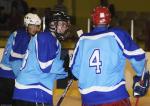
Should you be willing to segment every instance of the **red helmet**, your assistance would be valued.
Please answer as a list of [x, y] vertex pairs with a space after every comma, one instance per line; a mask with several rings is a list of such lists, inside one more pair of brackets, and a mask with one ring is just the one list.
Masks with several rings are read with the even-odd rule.
[[108, 8], [106, 7], [99, 7], [101, 6], [97, 7], [93, 10], [92, 16], [93, 24], [95, 25], [104, 24], [102, 25], [106, 24], [109, 24], [111, 21], [111, 15]]

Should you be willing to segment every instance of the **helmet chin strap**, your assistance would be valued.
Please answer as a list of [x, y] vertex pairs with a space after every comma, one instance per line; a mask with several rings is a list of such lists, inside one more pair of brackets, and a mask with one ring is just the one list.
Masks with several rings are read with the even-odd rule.
[[66, 40], [65, 39], [64, 37], [63, 34], [55, 32], [56, 38], [60, 41]]
[[64, 40], [64, 36], [63, 35], [65, 34], [57, 33], [57, 29], [55, 28], [51, 28], [53, 27], [49, 28], [49, 29], [53, 36], [57, 38], [59, 41], [63, 41]]
[[63, 41], [67, 39], [68, 38], [69, 30], [68, 28], [67, 30], [64, 30], [66, 31], [62, 34], [63, 33], [56, 33], [58, 32], [55, 33], [58, 40]]
[[56, 32], [56, 28], [49, 28], [50, 32]]
[[49, 29], [52, 35], [58, 39], [59, 41], [63, 41], [64, 39], [64, 38], [63, 34], [59, 33], [58, 34], [55, 30], [51, 30]]

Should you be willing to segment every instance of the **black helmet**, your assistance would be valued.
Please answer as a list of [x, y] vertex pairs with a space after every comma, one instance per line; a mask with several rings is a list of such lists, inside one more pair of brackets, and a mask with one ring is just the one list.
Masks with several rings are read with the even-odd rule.
[[63, 33], [61, 33], [57, 32], [57, 26], [59, 21], [65, 21], [68, 25], [69, 27], [70, 23], [70, 16], [65, 13], [62, 11], [49, 11], [48, 14], [45, 15], [45, 21], [47, 29], [48, 29], [52, 32], [54, 32], [57, 38], [61, 40], [62, 39], [64, 39], [64, 33], [65, 35], [67, 30]]
[[54, 13], [53, 12], [52, 21], [68, 21], [68, 15], [61, 11], [57, 11], [58, 12]]
[[46, 25], [49, 25], [50, 22], [55, 21], [69, 21], [70, 19], [70, 17], [65, 13], [61, 11], [53, 11], [55, 10], [51, 11], [53, 10], [50, 11], [46, 14], [45, 19]]

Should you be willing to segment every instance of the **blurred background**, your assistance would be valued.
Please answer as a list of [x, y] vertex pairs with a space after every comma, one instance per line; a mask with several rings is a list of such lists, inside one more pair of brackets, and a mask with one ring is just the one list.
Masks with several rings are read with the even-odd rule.
[[[71, 39], [73, 39], [77, 36], [76, 34], [76, 30], [81, 29], [85, 32], [89, 31], [88, 30], [88, 25], [92, 26], [91, 21], [89, 25], [91, 12], [94, 7], [100, 5], [104, 5], [108, 6], [112, 14], [112, 21], [111, 25], [114, 26], [118, 26], [123, 28], [129, 32], [130, 34], [131, 32], [131, 22], [133, 26], [133, 33], [134, 39], [144, 50], [149, 51], [150, 49], [150, 42], [149, 44], [150, 38], [150, 1], [148, 0], [96, 0], [0, 0], [0, 47], [4, 47], [6, 43], [8, 37], [10, 33], [23, 24], [22, 20], [24, 15], [28, 12], [38, 13], [41, 17], [43, 17], [45, 13], [51, 9], [58, 9], [62, 10], [66, 12], [71, 16], [72, 24], [70, 36]], [[70, 45], [68, 48], [72, 47], [71, 41], [66, 45]]]

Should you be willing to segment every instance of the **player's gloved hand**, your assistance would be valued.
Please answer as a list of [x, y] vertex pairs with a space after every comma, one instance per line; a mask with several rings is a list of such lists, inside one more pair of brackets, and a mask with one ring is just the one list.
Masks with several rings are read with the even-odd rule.
[[150, 75], [148, 71], [144, 74], [143, 82], [142, 80], [141, 82], [141, 77], [137, 76], [134, 76], [133, 79], [134, 83], [133, 84], [133, 96], [136, 97], [140, 97], [145, 96], [148, 90], [149, 86]]

